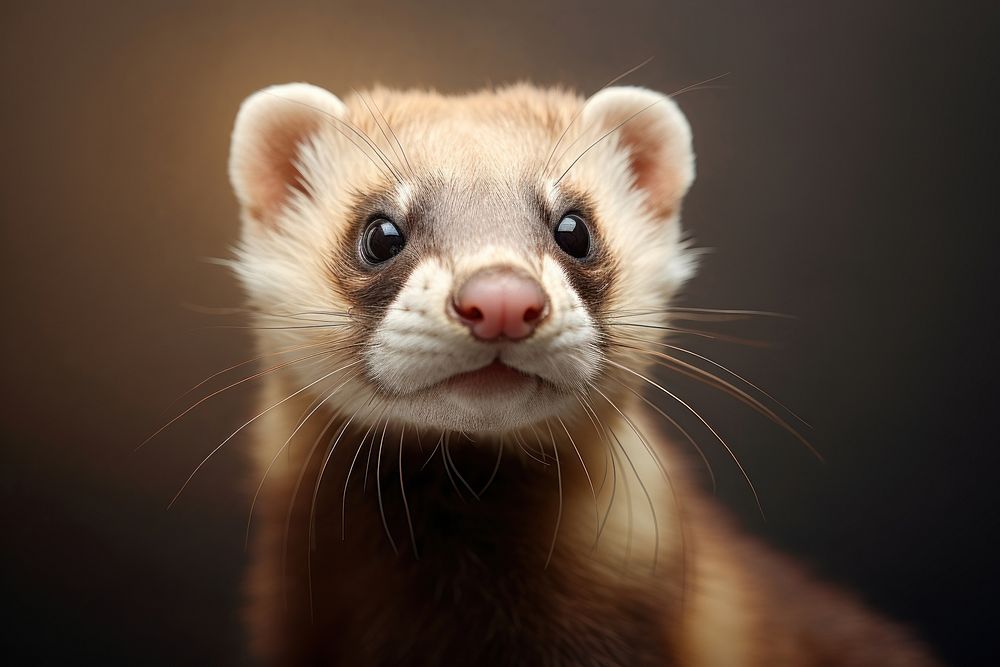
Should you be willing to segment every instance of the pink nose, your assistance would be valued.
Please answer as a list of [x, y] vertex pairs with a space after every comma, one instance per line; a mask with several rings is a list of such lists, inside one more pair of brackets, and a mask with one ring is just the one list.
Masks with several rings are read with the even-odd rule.
[[474, 274], [463, 284], [454, 297], [453, 308], [456, 318], [467, 326], [475, 337], [487, 341], [496, 340], [502, 336], [512, 340], [523, 339], [530, 335], [546, 314], [546, 297], [541, 287], [534, 279], [508, 269], [485, 269]]

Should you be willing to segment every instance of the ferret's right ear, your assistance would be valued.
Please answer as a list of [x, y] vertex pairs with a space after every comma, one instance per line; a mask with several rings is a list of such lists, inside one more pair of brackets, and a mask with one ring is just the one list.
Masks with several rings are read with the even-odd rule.
[[339, 98], [324, 89], [304, 83], [294, 83], [269, 87], [254, 93], [243, 102], [237, 115], [231, 141], [229, 167], [230, 179], [237, 198], [247, 216], [265, 225], [272, 225], [295, 190], [309, 194], [298, 164], [302, 145], [334, 118], [342, 118], [347, 110]]

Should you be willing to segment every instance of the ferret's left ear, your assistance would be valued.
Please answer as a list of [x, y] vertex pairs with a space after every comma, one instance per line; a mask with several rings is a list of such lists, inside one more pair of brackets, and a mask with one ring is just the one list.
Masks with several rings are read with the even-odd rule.
[[300, 153], [304, 144], [334, 118], [343, 118], [346, 108], [339, 98], [324, 89], [302, 82], [270, 87], [256, 92], [244, 101], [237, 115], [231, 141], [229, 168], [230, 179], [236, 196], [248, 217], [265, 225], [274, 226], [281, 211], [295, 190], [308, 194], [307, 187], [299, 170]]
[[592, 141], [612, 130], [618, 135], [619, 144], [628, 150], [634, 185], [644, 193], [650, 209], [658, 216], [668, 217], [677, 212], [680, 203], [694, 179], [694, 160], [689, 123], [674, 101], [666, 95], [643, 88], [622, 86], [607, 88], [595, 94], [586, 101], [581, 120], [584, 127], [594, 134]]

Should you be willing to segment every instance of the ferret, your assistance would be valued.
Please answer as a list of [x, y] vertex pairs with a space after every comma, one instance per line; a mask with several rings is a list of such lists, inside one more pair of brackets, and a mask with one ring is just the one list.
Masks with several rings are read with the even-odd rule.
[[680, 225], [681, 204], [695, 176], [691, 130], [673, 98], [644, 88], [610, 85], [589, 97], [523, 84], [458, 96], [377, 88], [341, 99], [319, 87], [297, 83], [261, 89], [242, 103], [232, 135], [229, 171], [243, 225], [233, 264], [247, 296], [263, 378], [258, 417], [253, 421], [254, 503], [246, 621], [252, 652], [266, 665], [592, 665], [613, 666], [932, 665], [938, 662], [908, 631], [868, 610], [849, 595], [810, 579], [799, 566], [743, 535], [703, 489], [686, 449], [659, 429], [669, 414], [649, 398], [655, 392], [680, 411], [691, 408], [650, 370], [656, 359], [681, 359], [667, 336], [678, 313], [668, 305], [696, 268], [696, 254]]

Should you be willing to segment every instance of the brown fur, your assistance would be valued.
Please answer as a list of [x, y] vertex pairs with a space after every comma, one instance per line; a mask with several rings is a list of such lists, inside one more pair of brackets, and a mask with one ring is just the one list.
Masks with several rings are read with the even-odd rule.
[[[287, 470], [308, 469], [295, 504], [293, 475], [271, 488], [262, 503], [249, 582], [253, 601], [248, 618], [256, 650], [277, 664], [397, 665], [402, 664], [704, 665], [915, 666], [936, 664], [906, 631], [866, 610], [854, 599], [810, 580], [799, 566], [746, 538], [691, 484], [678, 475], [683, 459], [674, 457], [671, 478], [683, 500], [683, 525], [660, 517], [665, 529], [683, 530], [684, 542], [660, 553], [655, 570], [649, 567], [649, 553], [636, 556], [645, 566], [628, 566], [620, 550], [593, 550], [594, 504], [579, 468], [564, 466], [564, 523], [549, 568], [545, 566], [558, 497], [553, 473], [526, 456], [504, 458], [492, 485], [476, 500], [459, 480], [457, 492], [439, 463], [420, 472], [435, 439], [423, 432], [420, 449], [413, 433], [404, 437], [402, 467], [420, 557], [416, 559], [408, 538], [399, 489], [399, 433], [389, 433], [380, 467], [361, 449], [346, 498], [346, 525], [340, 525], [345, 476], [365, 428], [340, 440], [345, 446], [330, 461], [318, 499], [316, 548], [309, 557], [309, 503], [318, 461], [305, 456], [318, 435], [315, 430], [295, 440]], [[477, 492], [495, 466], [494, 449], [464, 441], [465, 449], [451, 448], [456, 465]], [[378, 473], [384, 507], [399, 554], [394, 554], [381, 524], [375, 479]], [[601, 470], [595, 444], [579, 439], [582, 428], [573, 432], [591, 470]], [[289, 505], [294, 504], [286, 548], [284, 531]], [[585, 529], [578, 535], [564, 527], [575, 522]], [[298, 412], [290, 408], [286, 417], [295, 420]]]

